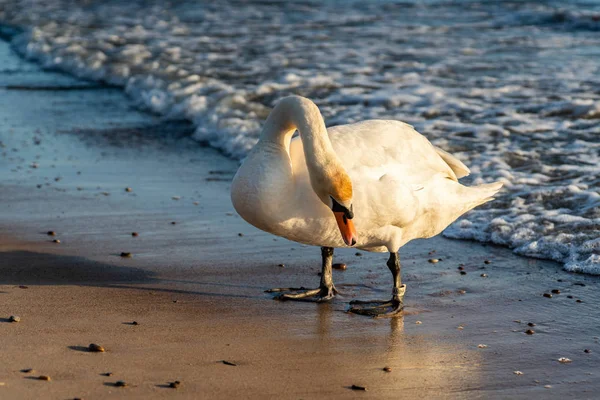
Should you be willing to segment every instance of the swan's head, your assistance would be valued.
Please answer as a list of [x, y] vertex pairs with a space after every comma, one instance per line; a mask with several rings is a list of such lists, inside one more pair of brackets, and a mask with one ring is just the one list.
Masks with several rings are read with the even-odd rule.
[[352, 182], [346, 173], [340, 171], [330, 175], [326, 182], [326, 189], [323, 193], [322, 201], [330, 207], [334, 215], [344, 242], [349, 246], [354, 246], [357, 241], [357, 234], [352, 220], [354, 216], [352, 201]]

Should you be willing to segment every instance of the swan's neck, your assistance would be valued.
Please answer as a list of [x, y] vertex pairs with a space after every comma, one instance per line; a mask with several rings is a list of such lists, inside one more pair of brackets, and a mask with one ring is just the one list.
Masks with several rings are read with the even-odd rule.
[[304, 153], [312, 186], [317, 192], [317, 187], [326, 186], [327, 180], [331, 178], [337, 170], [343, 170], [329, 138], [323, 118], [317, 106], [311, 101], [305, 98], [295, 96], [282, 99], [268, 117], [261, 135], [260, 141], [266, 145], [273, 143], [284, 148], [289, 153], [290, 144], [293, 133], [298, 129], [303, 145]]
[[[281, 100], [270, 114], [265, 124], [259, 141], [239, 169], [232, 183], [232, 199], [234, 207], [245, 220], [263, 230], [286, 237], [290, 230], [285, 221], [291, 220], [302, 221], [322, 215], [328, 215], [329, 195], [343, 200], [344, 194], [339, 188], [349, 188], [349, 198], [351, 198], [351, 183], [332, 146], [322, 117], [316, 105], [307, 99], [293, 96]], [[312, 189], [317, 196], [312, 196], [306, 191], [305, 180], [296, 178], [295, 173], [303, 170], [302, 166], [291, 165], [290, 146], [292, 136], [296, 129], [300, 132], [308, 172]]]

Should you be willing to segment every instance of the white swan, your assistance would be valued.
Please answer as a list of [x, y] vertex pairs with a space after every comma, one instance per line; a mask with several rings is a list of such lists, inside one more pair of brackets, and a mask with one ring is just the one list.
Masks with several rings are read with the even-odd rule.
[[[398, 249], [413, 239], [431, 237], [439, 233], [462, 214], [487, 201], [502, 187], [501, 182], [466, 188], [457, 179], [469, 174], [469, 169], [452, 155], [435, 147], [410, 125], [397, 121], [375, 120], [327, 128], [316, 104], [306, 98], [291, 96], [280, 101], [268, 117], [259, 140], [239, 169], [232, 182], [231, 196], [234, 207], [243, 219], [260, 229], [297, 242], [322, 247], [323, 267], [320, 287], [316, 289], [275, 289], [271, 291], [289, 291], [276, 297], [282, 299], [304, 299], [312, 297], [319, 301], [330, 300], [336, 292], [331, 273], [333, 248], [351, 246], [374, 252], [391, 252], [387, 264], [395, 278], [392, 301], [374, 301], [372, 306], [363, 305], [351, 307], [349, 311], [375, 316], [394, 315], [402, 310], [405, 287], [401, 282]], [[297, 129], [300, 135], [291, 139]]]

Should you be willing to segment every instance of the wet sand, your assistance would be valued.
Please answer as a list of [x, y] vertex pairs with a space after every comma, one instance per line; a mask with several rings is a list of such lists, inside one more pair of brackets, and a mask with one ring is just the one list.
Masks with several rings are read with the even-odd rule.
[[[595, 398], [600, 390], [600, 320], [597, 305], [598, 278], [566, 273], [555, 263], [517, 257], [507, 249], [439, 238], [410, 243], [401, 250], [407, 308], [403, 318], [377, 320], [345, 313], [349, 300], [390, 296], [391, 278], [385, 264], [387, 256], [348, 249], [336, 251], [335, 262], [347, 263], [347, 271], [334, 271], [334, 281], [343, 294], [328, 304], [272, 301], [265, 288], [319, 284], [320, 250], [277, 238], [252, 228], [234, 213], [229, 198], [229, 182], [238, 164], [188, 139], [189, 124], [163, 121], [134, 109], [121, 92], [41, 70], [10, 55], [1, 43], [0, 58], [10, 59], [9, 72], [0, 73], [0, 296], [0, 398], [287, 398]], [[87, 352], [90, 342], [105, 346], [106, 353]], [[183, 382], [177, 390], [167, 386], [174, 380]], [[51, 376], [51, 382], [32, 379], [41, 375]], [[352, 385], [365, 386], [367, 392], [352, 390]], [[7, 321], [12, 314], [22, 319], [17, 323]], [[123, 379], [128, 387], [113, 385]], [[573, 362], [559, 363], [560, 356]], [[119, 256], [129, 251], [131, 259]]]

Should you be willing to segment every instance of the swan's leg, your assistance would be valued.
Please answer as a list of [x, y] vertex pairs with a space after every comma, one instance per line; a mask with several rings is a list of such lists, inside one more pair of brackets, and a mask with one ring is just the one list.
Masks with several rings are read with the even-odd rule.
[[316, 289], [307, 289], [303, 287], [297, 288], [278, 288], [267, 290], [267, 293], [286, 292], [290, 292], [277, 295], [274, 299], [281, 300], [296, 300], [324, 302], [332, 299], [338, 292], [333, 284], [332, 273], [332, 266], [334, 249], [330, 247], [321, 247], [322, 261], [322, 268], [320, 286]]
[[361, 306], [349, 307], [348, 312], [375, 317], [391, 317], [400, 313], [404, 307], [403, 300], [406, 289], [406, 285], [401, 283], [401, 266], [399, 260], [398, 252], [392, 252], [386, 264], [392, 273], [394, 282], [393, 295], [391, 300], [353, 301], [349, 304]]

